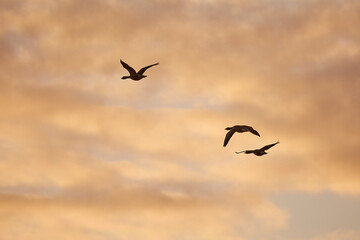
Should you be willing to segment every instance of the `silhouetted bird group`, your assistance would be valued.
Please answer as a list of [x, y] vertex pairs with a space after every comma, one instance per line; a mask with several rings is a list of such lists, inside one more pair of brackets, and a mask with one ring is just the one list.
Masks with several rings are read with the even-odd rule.
[[[260, 137], [260, 135], [255, 129], [250, 126], [244, 125], [234, 125], [236, 126], [224, 128], [226, 129], [224, 130], [228, 130], [228, 133], [226, 134], [224, 142], [223, 147], [226, 147], [230, 139], [233, 135], [235, 132], [241, 133], [246, 132], [251, 132], [251, 133]], [[241, 153], [250, 154], [252, 153], [258, 156], [261, 156], [268, 153], [264, 152], [280, 142], [278, 140], [277, 142], [273, 144], [267, 145], [260, 149], [250, 150], [245, 150], [240, 152], [236, 152], [237, 154]]]
[[[234, 134], [236, 132], [240, 133], [247, 132], [251, 132], [251, 133], [260, 137], [260, 135], [255, 129], [250, 126], [244, 125], [234, 125], [236, 126], [224, 128], [229, 131], [228, 132], [225, 137], [223, 147], [226, 147], [230, 139]], [[148, 76], [144, 75], [143, 75], [146, 70], [151, 67], [159, 64], [160, 63], [156, 63], [142, 68], [137, 72], [131, 67], [126, 63], [120, 59], [120, 62], [125, 69], [129, 72], [130, 76], [123, 76], [122, 79], [127, 79], [129, 78], [135, 81], [138, 81]], [[264, 152], [279, 143], [279, 141], [275, 142], [277, 143], [270, 144], [263, 147], [259, 149], [250, 150], [246, 150], [238, 152], [234, 152], [238, 154], [241, 153], [249, 154], [253, 153], [257, 156], [261, 156], [268, 153]]]

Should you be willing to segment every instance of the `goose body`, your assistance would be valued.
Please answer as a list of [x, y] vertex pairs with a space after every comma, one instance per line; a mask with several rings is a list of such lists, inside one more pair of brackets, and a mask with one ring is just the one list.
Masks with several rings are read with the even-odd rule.
[[138, 81], [142, 79], [143, 78], [148, 77], [145, 75], [143, 75], [146, 70], [151, 67], [159, 64], [160, 63], [156, 63], [142, 68], [137, 72], [130, 66], [127, 63], [123, 62], [120, 58], [120, 62], [125, 69], [127, 69], [130, 75], [131, 76], [123, 76], [122, 79], [127, 79], [129, 78], [135, 81]]
[[276, 143], [270, 144], [263, 147], [259, 149], [251, 150], [246, 150], [238, 152], [234, 152], [238, 154], [241, 153], [250, 154], [252, 153], [258, 156], [261, 156], [268, 153], [264, 151], [266, 151], [267, 150], [279, 143], [281, 142], [277, 141]]

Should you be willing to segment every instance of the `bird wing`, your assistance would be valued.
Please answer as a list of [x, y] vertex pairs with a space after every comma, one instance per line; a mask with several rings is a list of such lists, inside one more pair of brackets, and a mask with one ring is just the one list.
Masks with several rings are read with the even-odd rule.
[[253, 134], [259, 136], [261, 135], [256, 131], [257, 130], [252, 129], [248, 130]]
[[232, 130], [228, 131], [228, 134], [227, 132], [224, 142], [224, 146], [223, 144], [224, 148], [228, 143], [230, 139], [232, 136], [236, 131], [235, 129], [230, 129]]
[[279, 140], [278, 142], [271, 144], [267, 145], [260, 149], [263, 151], [267, 150], [279, 143]]
[[147, 69], [151, 67], [159, 64], [160, 63], [156, 63], [142, 68], [137, 72], [137, 74], [142, 75], [143, 75], [143, 74]]
[[124, 62], [120, 59], [120, 62], [125, 69], [127, 69], [131, 76], [134, 75], [136, 75], [136, 71], [126, 63]]

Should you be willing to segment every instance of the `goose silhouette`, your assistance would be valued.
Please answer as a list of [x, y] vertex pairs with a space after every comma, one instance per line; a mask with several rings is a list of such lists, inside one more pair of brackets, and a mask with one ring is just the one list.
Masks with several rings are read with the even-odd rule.
[[268, 153], [264, 151], [266, 151], [267, 150], [279, 143], [281, 142], [277, 141], [276, 143], [270, 144], [265, 146], [260, 149], [250, 150], [246, 150], [238, 152], [234, 152], [238, 154], [241, 153], [250, 154], [252, 153], [258, 156], [261, 156]]
[[151, 67], [159, 64], [160, 63], [156, 63], [142, 68], [137, 72], [130, 66], [127, 63], [123, 62], [120, 58], [120, 62], [125, 69], [127, 69], [130, 75], [131, 76], [123, 76], [122, 79], [127, 79], [129, 78], [135, 81], [138, 81], [142, 79], [143, 78], [148, 77], [145, 75], [143, 75], [146, 70]]
[[230, 139], [236, 131], [237, 132], [241, 133], [244, 132], [248, 132], [248, 131], [254, 134], [255, 135], [260, 136], [260, 134], [250, 126], [242, 125], [236, 125], [232, 127], [228, 127], [224, 129], [230, 131], [226, 134], [224, 142], [223, 147], [226, 147]]

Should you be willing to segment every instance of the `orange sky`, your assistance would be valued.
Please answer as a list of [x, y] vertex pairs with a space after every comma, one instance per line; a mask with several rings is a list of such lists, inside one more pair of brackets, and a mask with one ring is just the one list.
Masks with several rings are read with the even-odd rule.
[[[98, 240], [219, 240], [360, 240], [360, 198], [360, 164], [358, 154], [360, 142], [360, 67], [360, 2], [356, 0], [261, 0], [257, 1], [243, 0], [87, 0], [30, 1], [2, 0], [0, 4], [0, 162], [0, 240], [70, 240], [75, 239]], [[120, 58], [137, 69], [156, 62], [161, 64], [146, 71], [148, 77], [138, 82], [120, 79], [128, 73], [119, 63]], [[226, 148], [222, 147], [226, 127], [237, 124], [249, 124], [261, 133], [261, 139], [248, 133], [235, 134]], [[266, 156], [236, 155], [235, 151], [260, 147], [278, 141], [282, 142], [268, 151]]]

